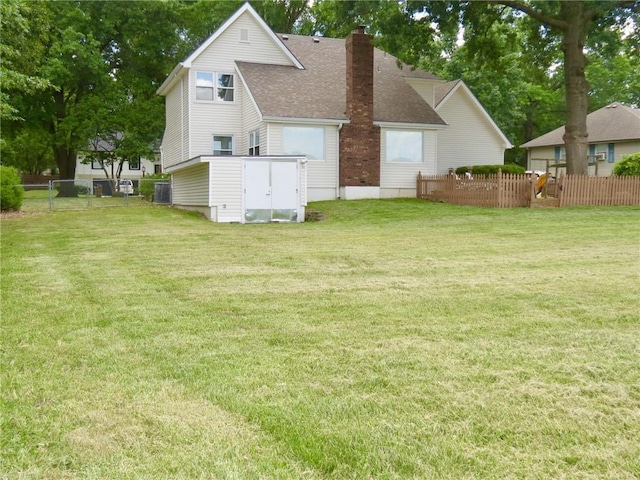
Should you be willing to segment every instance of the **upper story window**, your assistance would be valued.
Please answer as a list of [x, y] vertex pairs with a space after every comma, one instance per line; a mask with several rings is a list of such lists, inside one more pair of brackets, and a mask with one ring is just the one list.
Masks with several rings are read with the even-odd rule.
[[324, 153], [324, 137], [325, 129], [321, 127], [293, 126], [283, 126], [283, 155], [306, 155], [308, 160], [322, 160], [325, 158]]
[[233, 136], [213, 135], [213, 155], [218, 156], [228, 156], [233, 155]]
[[249, 156], [260, 156], [260, 138], [259, 131], [257, 130], [249, 133]]
[[397, 163], [423, 163], [423, 135], [421, 131], [411, 131], [389, 130], [386, 133], [386, 161]]
[[227, 74], [211, 72], [196, 72], [196, 99], [207, 101], [230, 102], [234, 102], [234, 93], [235, 83], [233, 74]]

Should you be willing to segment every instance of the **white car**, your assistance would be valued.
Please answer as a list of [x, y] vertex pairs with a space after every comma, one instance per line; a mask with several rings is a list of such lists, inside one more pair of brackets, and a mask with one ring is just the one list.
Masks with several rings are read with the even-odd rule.
[[133, 182], [130, 180], [121, 180], [120, 179], [118, 188], [119, 192], [124, 193], [122, 194], [132, 195], [134, 192]]

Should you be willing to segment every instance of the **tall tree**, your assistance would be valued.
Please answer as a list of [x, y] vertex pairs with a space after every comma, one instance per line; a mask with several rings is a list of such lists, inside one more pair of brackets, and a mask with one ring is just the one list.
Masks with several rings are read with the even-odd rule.
[[[38, 23], [33, 22], [33, 17], [26, 17], [27, 29], [36, 41], [30, 42], [20, 53], [30, 60], [22, 63], [23, 73], [28, 73], [30, 67], [47, 81], [47, 88], [28, 94], [18, 91], [12, 96], [18, 116], [25, 118], [23, 124], [16, 127], [14, 138], [18, 138], [21, 130], [48, 131], [54, 159], [62, 179], [74, 179], [78, 152], [86, 148], [92, 138], [103, 132], [110, 133], [118, 130], [127, 137], [129, 155], [133, 157], [132, 145], [136, 145], [140, 150], [149, 151], [150, 145], [162, 135], [164, 112], [162, 99], [155, 95], [155, 91], [183, 52], [180, 48], [185, 27], [180, 14], [189, 8], [177, 2], [130, 1], [124, 2], [97, 1], [93, 2], [30, 2], [29, 7], [39, 12]], [[8, 44], [13, 48], [19, 48], [18, 41]], [[73, 188], [60, 193], [74, 195]]]
[[31, 62], [38, 45], [38, 37], [43, 32], [42, 28], [38, 28], [42, 22], [41, 10], [37, 4], [30, 4], [22, 0], [5, 0], [0, 3], [0, 56], [2, 60], [0, 64], [0, 77], [2, 81], [2, 87], [0, 91], [0, 120], [23, 120], [19, 115], [18, 108], [10, 102], [9, 93], [31, 94], [51, 87], [50, 83], [38, 74]]
[[566, 148], [567, 170], [569, 174], [588, 175], [588, 134], [586, 118], [589, 110], [588, 96], [589, 86], [586, 78], [587, 58], [585, 51], [586, 38], [597, 26], [612, 22], [610, 18], [615, 18], [616, 23], [634, 13], [638, 13], [640, 2], [628, 1], [577, 1], [555, 2], [533, 2], [502, 0], [496, 0], [494, 2], [524, 13], [546, 26], [559, 32], [562, 39], [563, 62], [566, 104], [566, 118], [564, 139]]

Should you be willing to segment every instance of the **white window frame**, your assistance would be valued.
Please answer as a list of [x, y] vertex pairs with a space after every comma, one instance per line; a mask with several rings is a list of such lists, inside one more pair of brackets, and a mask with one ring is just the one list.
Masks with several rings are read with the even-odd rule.
[[595, 144], [594, 153], [596, 156], [596, 160], [598, 154], [604, 154], [604, 159], [606, 162], [608, 155], [609, 149], [607, 143], [604, 143], [600, 144]]
[[[214, 134], [212, 137], [212, 151], [214, 156], [230, 156], [234, 155], [235, 147], [235, 140], [233, 135]], [[231, 141], [231, 148], [229, 153], [216, 153], [215, 142], [216, 144], [216, 137], [220, 137], [229, 138]], [[227, 150], [219, 149], [218, 152], [227, 152]]]
[[249, 148], [248, 152], [249, 156], [260, 156], [260, 133], [258, 129], [253, 131], [249, 132]]
[[[282, 128], [282, 147], [284, 155], [306, 155], [308, 161], [325, 161], [326, 149], [326, 131], [323, 126], [307, 125], [284, 125]], [[309, 131], [314, 130], [321, 134], [321, 152], [309, 152], [302, 149], [292, 149], [286, 144], [287, 140], [287, 137], [300, 139], [304, 138], [304, 130]], [[315, 158], [317, 154], [320, 158]]]
[[558, 160], [566, 160], [566, 147], [564, 146], [560, 146], [559, 149], [559, 153]]
[[138, 156], [137, 161], [137, 167], [134, 165], [132, 165], [131, 161], [127, 161], [129, 170], [133, 171], [137, 171], [141, 170], [142, 162], [142, 160], [140, 156]]
[[[235, 103], [236, 94], [235, 96], [236, 77], [234, 73], [207, 71], [195, 71], [195, 85], [196, 83], [195, 93], [197, 102], [220, 103], [228, 104]], [[211, 98], [199, 98], [198, 93], [199, 89], [209, 89]], [[230, 86], [221, 86], [221, 76], [230, 76], [232, 85]], [[205, 75], [210, 76], [210, 85], [199, 84], [199, 76], [203, 76]], [[233, 99], [231, 100], [225, 100], [223, 96], [219, 95], [221, 90], [226, 91], [231, 91]]]
[[[385, 131], [385, 160], [387, 163], [400, 164], [420, 164], [424, 163], [424, 132], [421, 130], [411, 130], [389, 129]], [[414, 134], [419, 135], [419, 152], [410, 152], [410, 153], [419, 155], [413, 159], [397, 159], [395, 158], [397, 154], [393, 154], [390, 149], [397, 150], [397, 143], [401, 139], [391, 139], [390, 137], [397, 134]]]

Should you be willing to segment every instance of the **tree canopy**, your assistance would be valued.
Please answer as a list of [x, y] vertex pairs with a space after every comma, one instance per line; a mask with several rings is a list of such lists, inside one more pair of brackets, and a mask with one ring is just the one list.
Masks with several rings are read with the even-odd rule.
[[[638, 31], [639, 2], [592, 0], [562, 2], [493, 0], [489, 1], [364, 0], [360, 1], [326, 0], [268, 0], [251, 2], [258, 12], [276, 32], [344, 37], [358, 25], [367, 25], [377, 45], [405, 62], [425, 69], [447, 80], [462, 78], [516, 146], [565, 123], [569, 170], [581, 174], [586, 164], [586, 113], [614, 101], [640, 105], [640, 35]], [[0, 97], [3, 161], [27, 171], [40, 171], [55, 164], [63, 178], [74, 178], [77, 154], [89, 151], [91, 139], [123, 136], [116, 154], [121, 161], [149, 154], [152, 147], [161, 137], [164, 129], [164, 105], [155, 92], [176, 63], [183, 59], [243, 4], [242, 0], [208, 2], [204, 0], [58, 2], [7, 0], [0, 2], [1, 23], [2, 87]]]

